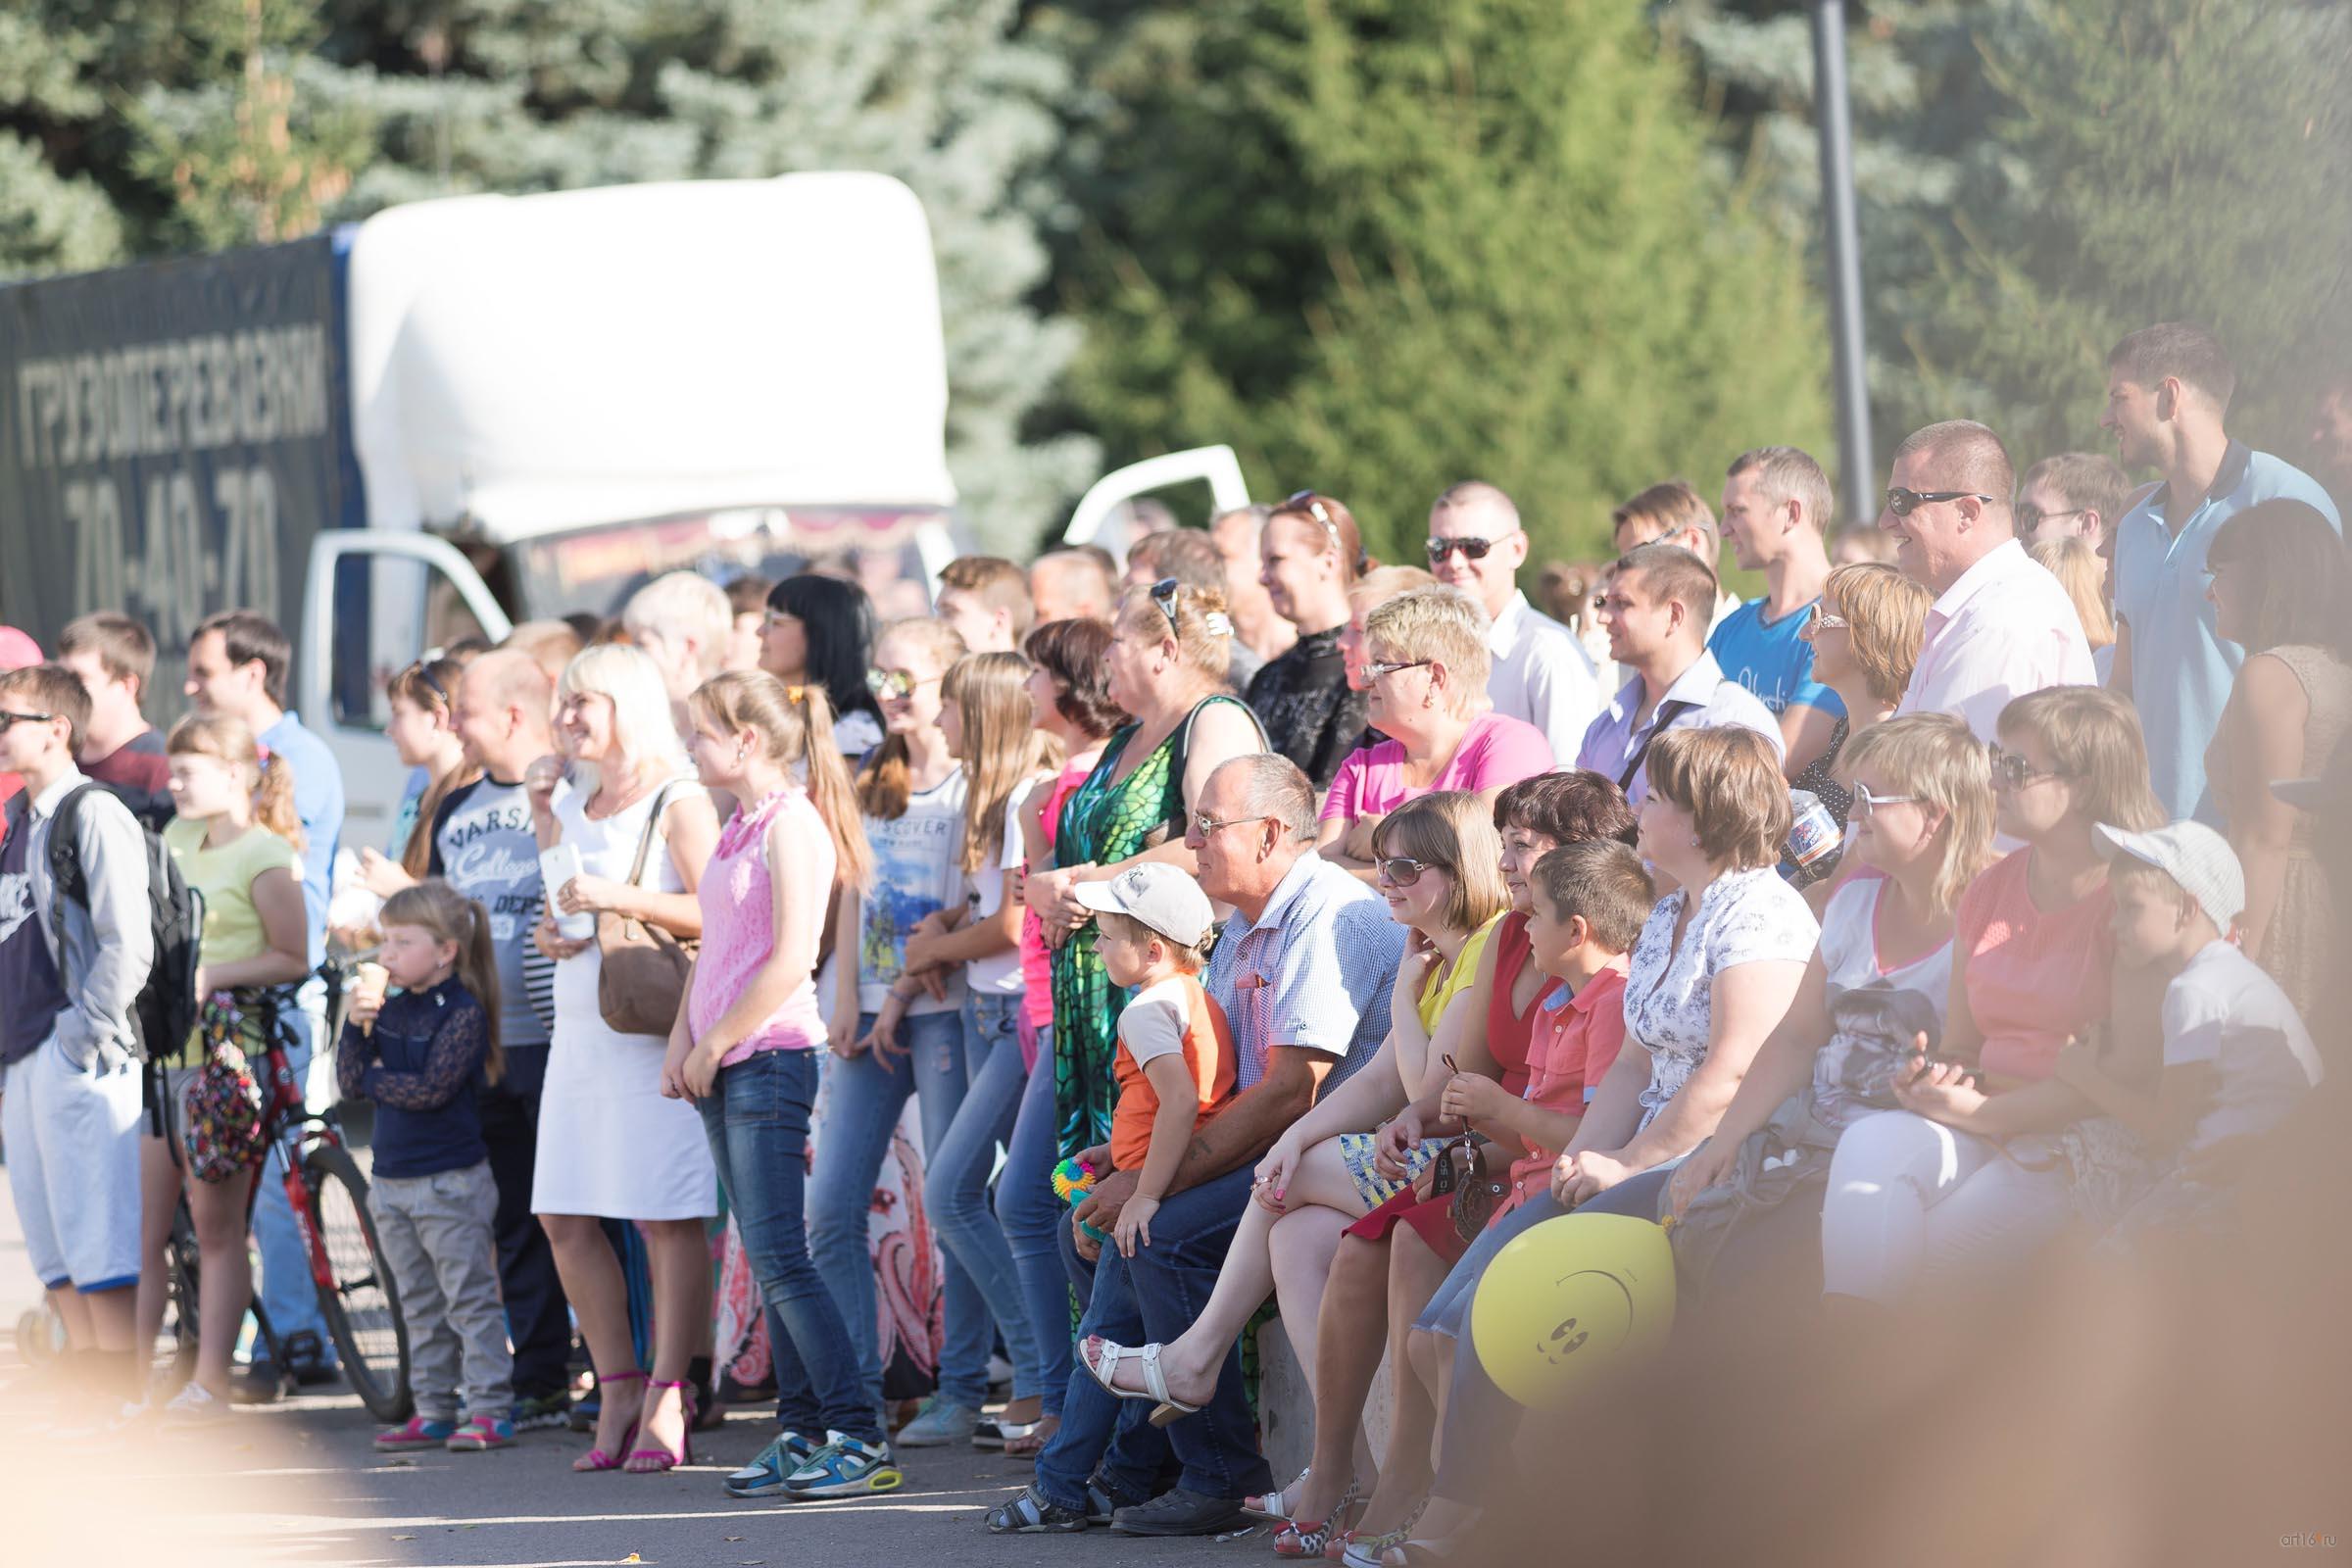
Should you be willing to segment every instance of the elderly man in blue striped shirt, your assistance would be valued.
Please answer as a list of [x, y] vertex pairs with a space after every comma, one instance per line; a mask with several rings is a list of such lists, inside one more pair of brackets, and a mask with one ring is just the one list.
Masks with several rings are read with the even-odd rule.
[[[1228, 760], [1205, 780], [1187, 836], [1204, 892], [1235, 910], [1218, 938], [1202, 982], [1229, 1018], [1238, 1058], [1238, 1098], [1197, 1133], [1152, 1224], [1150, 1244], [1130, 1258], [1072, 1240], [1106, 1278], [1098, 1278], [1080, 1333], [1128, 1346], [1176, 1340], [1201, 1313], [1250, 1196], [1253, 1166], [1319, 1093], [1371, 1057], [1385, 1036], [1404, 934], [1369, 887], [1312, 852], [1317, 802], [1305, 775], [1285, 757], [1259, 753]], [[1200, 1535], [1234, 1527], [1244, 1496], [1271, 1490], [1272, 1479], [1256, 1443], [1237, 1348], [1226, 1356], [1212, 1398], [1163, 1432], [1150, 1423], [1151, 1402], [1116, 1399], [1082, 1370], [1072, 1378], [1059, 1430], [1037, 1460], [1037, 1484], [1004, 1509], [1018, 1516], [993, 1528], [1060, 1529], [1114, 1507], [1113, 1528], [1142, 1536]], [[1075, 1217], [1106, 1233], [1136, 1183], [1132, 1172], [1105, 1175]], [[1151, 1490], [1171, 1447], [1183, 1470], [1176, 1488], [1154, 1498]]]

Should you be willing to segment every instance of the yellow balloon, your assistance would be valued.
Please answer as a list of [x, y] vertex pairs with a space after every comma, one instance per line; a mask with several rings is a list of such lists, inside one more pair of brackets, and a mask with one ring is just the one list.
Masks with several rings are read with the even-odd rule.
[[1675, 1299], [1675, 1266], [1665, 1231], [1655, 1223], [1621, 1214], [1567, 1214], [1532, 1227], [1500, 1249], [1479, 1281], [1469, 1316], [1473, 1345], [1487, 1373], [1501, 1392], [1523, 1405], [1540, 1408], [1559, 1404], [1597, 1369], [1645, 1352], [1662, 1343], [1672, 1324]]

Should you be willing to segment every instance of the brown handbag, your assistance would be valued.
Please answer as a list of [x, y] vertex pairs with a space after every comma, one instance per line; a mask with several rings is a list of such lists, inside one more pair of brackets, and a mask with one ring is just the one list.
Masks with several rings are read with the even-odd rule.
[[[1441, 1148], [1434, 1166], [1431, 1197], [1448, 1196], [1448, 1217], [1457, 1236], [1466, 1243], [1475, 1242], [1509, 1190], [1508, 1182], [1492, 1174], [1488, 1163], [1490, 1143], [1475, 1133], [1464, 1116], [1459, 1135]], [[1441, 1058], [1449, 1070], [1458, 1070], [1449, 1054]]]
[[[659, 926], [609, 911], [598, 914], [596, 939], [601, 956], [598, 990], [599, 1010], [608, 1026], [619, 1034], [667, 1037], [683, 1004], [688, 974], [700, 940], [679, 938]], [[643, 877], [671, 789], [683, 780], [672, 780], [658, 791], [636, 853], [627, 885], [643, 887]]]

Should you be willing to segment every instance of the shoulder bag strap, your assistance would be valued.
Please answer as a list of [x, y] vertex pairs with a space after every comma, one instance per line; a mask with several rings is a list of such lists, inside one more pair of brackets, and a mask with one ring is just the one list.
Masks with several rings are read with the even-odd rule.
[[638, 845], [628, 881], [629, 885], [641, 887], [653, 844], [660, 831], [663, 812], [672, 790], [684, 782], [683, 778], [672, 778], [659, 787]]
[[1654, 715], [1650, 729], [1631, 756], [1617, 781], [1621, 793], [1630, 789], [1631, 782], [1639, 771], [1652, 743], [1683, 713], [1700, 705], [1688, 700], [1669, 700], [1661, 703]]

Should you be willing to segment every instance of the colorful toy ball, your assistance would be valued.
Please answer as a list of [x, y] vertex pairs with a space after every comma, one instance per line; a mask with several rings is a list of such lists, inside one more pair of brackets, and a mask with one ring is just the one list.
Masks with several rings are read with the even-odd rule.
[[1060, 1161], [1052, 1172], [1051, 1184], [1055, 1196], [1066, 1204], [1075, 1205], [1090, 1194], [1096, 1182], [1096, 1173], [1074, 1155]]
[[1620, 1366], [1664, 1345], [1675, 1311], [1675, 1265], [1665, 1231], [1655, 1223], [1625, 1215], [1568, 1214], [1541, 1223], [1513, 1239], [1498, 1251], [1478, 1283], [1470, 1316], [1473, 1345], [1488, 1375], [1504, 1395], [1531, 1408], [1551, 1408], [1565, 1401], [1600, 1368]]

